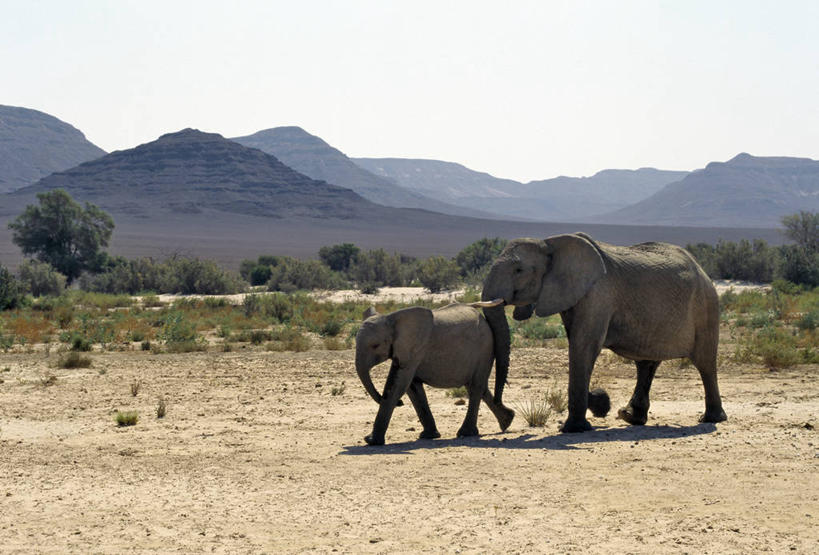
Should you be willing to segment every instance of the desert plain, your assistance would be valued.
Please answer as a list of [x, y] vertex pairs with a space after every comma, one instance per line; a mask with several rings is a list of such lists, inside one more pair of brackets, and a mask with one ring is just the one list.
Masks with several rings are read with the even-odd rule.
[[[773, 371], [761, 365], [732, 363], [730, 339], [722, 334], [720, 384], [729, 421], [715, 425], [697, 423], [704, 401], [697, 369], [673, 360], [661, 365], [654, 383], [648, 426], [633, 427], [616, 418], [616, 408], [626, 403], [634, 385], [634, 366], [606, 351], [597, 362], [594, 381], [610, 393], [614, 410], [605, 418], [590, 418], [594, 432], [561, 435], [557, 428], [564, 415], [552, 414], [544, 427], [529, 428], [519, 410], [526, 403], [567, 386], [566, 344], [514, 349], [505, 402], [519, 411], [510, 429], [502, 434], [485, 406], [479, 417], [480, 438], [455, 438], [467, 407], [442, 390], [426, 389], [442, 438], [418, 441], [420, 426], [409, 402], [396, 410], [383, 448], [364, 445], [377, 408], [357, 381], [352, 349], [328, 351], [318, 345], [306, 352], [269, 352], [257, 347], [177, 354], [158, 354], [139, 350], [92, 352], [90, 369], [56, 369], [56, 352], [39, 349], [0, 353], [0, 553], [216, 552], [220, 553], [371, 552], [531, 553], [535, 552], [658, 553], [816, 552], [819, 541], [819, 444], [815, 428], [819, 411], [819, 364]], [[114, 414], [128, 410], [140, 414], [136, 426], [118, 427]], [[387, 364], [373, 371], [377, 385], [384, 382]], [[167, 403], [164, 418], [155, 415], [160, 397]]]

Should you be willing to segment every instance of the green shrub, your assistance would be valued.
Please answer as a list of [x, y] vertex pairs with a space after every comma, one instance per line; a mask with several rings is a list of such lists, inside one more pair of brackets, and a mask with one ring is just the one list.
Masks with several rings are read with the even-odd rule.
[[80, 368], [87, 368], [92, 365], [92, 361], [90, 357], [82, 355], [75, 351], [71, 351], [60, 357], [57, 364], [61, 368], [69, 369]]
[[87, 338], [75, 331], [71, 336], [69, 341], [71, 345], [71, 350], [78, 352], [88, 352], [92, 350], [92, 342]]
[[278, 265], [272, 267], [271, 276], [267, 284], [268, 291], [293, 292], [299, 290], [330, 289], [342, 288], [345, 284], [344, 280], [338, 273], [331, 270], [320, 262], [313, 260], [304, 261], [288, 257], [282, 257]]
[[331, 246], [321, 247], [318, 253], [320, 260], [332, 270], [339, 272], [347, 272], [354, 261], [360, 252], [359, 248], [353, 244], [349, 243], [344, 243]]
[[18, 270], [19, 279], [23, 287], [27, 289], [29, 293], [35, 297], [46, 296], [59, 296], [65, 290], [66, 282], [66, 276], [60, 273], [48, 263], [35, 260], [28, 260], [23, 262]]
[[540, 340], [553, 339], [559, 337], [565, 337], [565, 330], [563, 326], [559, 324], [549, 324], [547, 319], [540, 318], [532, 318], [521, 323], [518, 323], [515, 327], [516, 333], [528, 339], [535, 339]]
[[494, 238], [483, 238], [467, 246], [456, 255], [455, 261], [459, 268], [461, 277], [476, 276], [480, 276], [487, 271], [489, 267], [494, 260], [506, 246], [508, 242], [506, 239], [496, 237]]
[[137, 411], [118, 411], [115, 416], [115, 420], [118, 426], [123, 427], [128, 426], [132, 426], [137, 424], [139, 419]]
[[233, 275], [221, 268], [213, 261], [194, 258], [174, 257], [165, 262], [166, 269], [163, 276], [161, 291], [169, 293], [218, 295], [219, 294], [229, 294], [241, 292], [245, 287], [238, 276]]
[[441, 256], [434, 256], [427, 259], [420, 263], [417, 273], [417, 277], [421, 284], [431, 292], [436, 293], [442, 290], [451, 288], [458, 282], [459, 276], [459, 269], [456, 263]]
[[335, 337], [340, 333], [343, 327], [343, 322], [335, 320], [329, 320], [321, 327], [320, 334], [323, 336]]
[[192, 348], [193, 344], [196, 344], [199, 338], [194, 325], [186, 319], [184, 314], [179, 311], [174, 311], [169, 313], [165, 316], [162, 328], [158, 335], [159, 340], [164, 341], [170, 352], [187, 352], [190, 350], [202, 350], [198, 348]]
[[0, 311], [8, 309], [16, 308], [22, 304], [24, 298], [23, 287], [6, 268], [0, 265]]
[[813, 310], [802, 315], [802, 317], [798, 320], [796, 324], [799, 329], [804, 330], [815, 330], [819, 325], [819, 310]]
[[355, 259], [350, 268], [350, 274], [360, 288], [367, 284], [368, 288], [390, 286], [404, 286], [407, 282], [405, 272], [402, 271], [402, 256], [396, 254], [390, 255], [381, 248], [360, 253]]
[[451, 388], [446, 391], [446, 395], [449, 397], [458, 398], [464, 398], [468, 397], [468, 391], [466, 386], [458, 386], [460, 387]]

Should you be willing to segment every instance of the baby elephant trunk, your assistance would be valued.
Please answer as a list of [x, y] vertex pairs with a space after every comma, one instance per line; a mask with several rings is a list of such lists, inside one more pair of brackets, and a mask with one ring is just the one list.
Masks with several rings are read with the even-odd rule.
[[362, 361], [357, 358], [356, 363], [356, 370], [360, 380], [368, 394], [374, 399], [376, 403], [380, 404], [382, 399], [381, 395], [378, 392], [374, 385], [370, 374], [371, 366]]

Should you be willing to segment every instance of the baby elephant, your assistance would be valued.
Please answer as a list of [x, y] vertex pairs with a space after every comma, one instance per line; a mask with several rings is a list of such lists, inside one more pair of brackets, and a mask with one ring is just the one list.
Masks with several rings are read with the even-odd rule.
[[[477, 419], [481, 398], [495, 415], [502, 430], [507, 430], [514, 417], [514, 410], [497, 404], [488, 390], [488, 380], [494, 358], [492, 331], [478, 307], [491, 305], [491, 301], [471, 305], [454, 304], [434, 310], [420, 307], [407, 308], [385, 315], [378, 315], [372, 307], [364, 315], [365, 320], [356, 337], [356, 371], [366, 390], [379, 405], [372, 432], [364, 438], [369, 445], [384, 445], [386, 431], [394, 409], [400, 398], [407, 392], [423, 427], [420, 438], [440, 438], [422, 384], [440, 388], [466, 386], [469, 394], [469, 402], [466, 416], [457, 436], [478, 436]], [[374, 387], [370, 374], [371, 368], [389, 358], [392, 362], [382, 397]]]

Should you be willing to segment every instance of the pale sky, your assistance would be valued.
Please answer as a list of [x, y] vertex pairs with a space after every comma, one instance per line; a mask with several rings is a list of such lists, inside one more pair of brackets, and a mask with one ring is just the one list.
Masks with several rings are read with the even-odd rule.
[[589, 175], [606, 168], [694, 169], [744, 151], [759, 156], [786, 155], [819, 158], [819, 1], [802, 1], [475, 1], [183, 1], [0, 0], [0, 104], [29, 107], [50, 113], [82, 130], [88, 139], [107, 151], [130, 148], [187, 126], [232, 137], [282, 125], [299, 125], [351, 156], [430, 158], [458, 162], [477, 170], [524, 181], [564, 175]]

